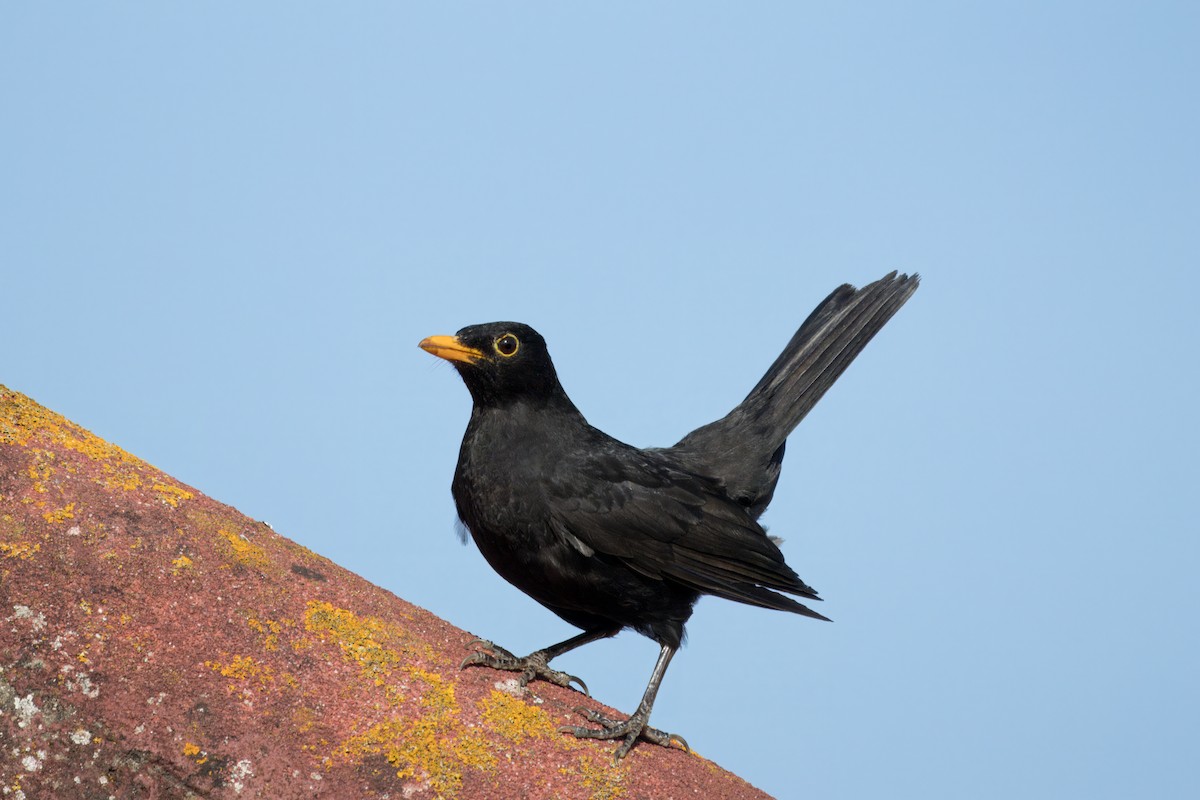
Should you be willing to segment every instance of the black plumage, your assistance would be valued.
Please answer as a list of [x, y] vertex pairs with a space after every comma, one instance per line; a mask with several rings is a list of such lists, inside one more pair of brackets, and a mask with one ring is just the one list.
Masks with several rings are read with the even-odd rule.
[[818, 601], [817, 593], [786, 564], [779, 548], [756, 521], [771, 499], [778, 480], [786, 438], [866, 344], [918, 287], [918, 277], [892, 274], [861, 289], [842, 285], [815, 309], [749, 395], [724, 418], [693, 431], [671, 448], [640, 449], [621, 442], [589, 425], [561, 387], [542, 336], [524, 323], [500, 322], [462, 328], [456, 336], [428, 337], [420, 346], [454, 364], [474, 398], [452, 486], [459, 515], [485, 558], [501, 576], [584, 633], [520, 659], [488, 642], [464, 662], [522, 672], [522, 684], [538, 677], [564, 686], [579, 679], [549, 668], [548, 661], [571, 649], [629, 628], [657, 641], [662, 649], [643, 700], [632, 716], [623, 722], [588, 713], [601, 728], [565, 728], [578, 736], [623, 740], [615, 755], [624, 756], [639, 738], [667, 746], [672, 737], [647, 725], [656, 692], [696, 601], [702, 593], [821, 619], [826, 618], [787, 595]]

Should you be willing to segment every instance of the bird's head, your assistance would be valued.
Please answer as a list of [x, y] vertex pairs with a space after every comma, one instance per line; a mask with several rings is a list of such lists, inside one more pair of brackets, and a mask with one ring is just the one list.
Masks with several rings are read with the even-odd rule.
[[544, 339], [532, 328], [525, 324], [513, 322], [494, 322], [465, 327], [453, 336], [432, 336], [420, 341], [419, 346], [428, 352], [453, 364], [463, 379], [477, 405], [497, 405], [517, 400], [565, 400], [565, 394], [559, 382]]

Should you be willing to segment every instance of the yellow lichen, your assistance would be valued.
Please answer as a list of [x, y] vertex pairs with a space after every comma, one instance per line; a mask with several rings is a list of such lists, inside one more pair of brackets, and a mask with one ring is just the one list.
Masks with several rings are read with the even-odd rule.
[[[265, 572], [271, 567], [271, 561], [267, 550], [258, 544], [248, 535], [252, 530], [247, 527], [245, 518], [235, 513], [225, 514], [212, 512], [189, 504], [186, 510], [182, 512], [187, 520], [191, 522], [196, 533], [217, 539], [221, 549], [233, 564], [226, 564], [221, 568], [228, 569], [235, 565], [241, 565]], [[181, 537], [185, 535], [181, 528], [178, 532]]]
[[305, 707], [298, 707], [292, 714], [292, 721], [298, 733], [306, 733], [314, 728], [319, 717], [318, 713], [311, 708]]
[[[213, 661], [206, 661], [205, 665], [225, 677], [245, 681], [255, 680], [262, 687], [266, 687], [275, 681], [275, 676], [271, 667], [250, 657], [235, 654], [230, 662], [226, 664]], [[232, 685], [228, 688], [232, 691], [237, 687]]]
[[41, 548], [40, 543], [27, 540], [25, 527], [19, 523], [10, 515], [5, 514], [0, 517], [0, 549], [0, 555], [7, 559], [13, 559], [30, 560]]
[[388, 679], [394, 668], [403, 660], [401, 654], [393, 647], [386, 646], [386, 642], [405, 638], [403, 633], [397, 628], [373, 617], [359, 617], [349, 610], [338, 608], [327, 602], [311, 600], [307, 605], [305, 616], [305, 627], [308, 632], [331, 638], [339, 647], [345, 658], [356, 663], [362, 675], [384, 690], [392, 701], [398, 703], [403, 699]]
[[480, 732], [469, 728], [462, 722], [453, 684], [436, 674], [416, 667], [409, 667], [405, 671], [428, 687], [420, 699], [421, 712], [416, 718], [408, 720], [394, 719], [378, 723], [362, 734], [349, 738], [339, 749], [337, 755], [355, 761], [366, 755], [382, 755], [397, 771], [398, 778], [413, 778], [426, 782], [439, 798], [454, 798], [462, 786], [466, 770], [492, 770], [497, 762], [487, 740]]
[[22, 541], [14, 542], [0, 542], [0, 555], [6, 558], [15, 558], [25, 560], [31, 559], [36, 553], [40, 551], [40, 543], [33, 543]]
[[197, 745], [189, 741], [184, 743], [183, 754], [187, 757], [193, 759], [197, 765], [203, 765], [209, 760], [206, 751], [204, 751]]
[[227, 543], [230, 554], [238, 562], [248, 567], [262, 571], [266, 569], [270, 563], [265, 549], [251, 542], [239, 535], [224, 528], [220, 528], [217, 532]]
[[[151, 466], [121, 448], [106, 441], [37, 403], [25, 395], [0, 386], [0, 444], [12, 444], [28, 448], [38, 462], [28, 468], [35, 492], [45, 493], [52, 470], [42, 462], [56, 458], [52, 450], [42, 449], [36, 445], [56, 446], [79, 453], [94, 462], [99, 462], [101, 475], [92, 479], [109, 489], [135, 490], [145, 485], [139, 473], [153, 470]], [[176, 503], [183, 497], [170, 487]], [[67, 472], [75, 472], [74, 465], [65, 464]]]
[[102, 464], [102, 471], [106, 474], [102, 481], [102, 485], [109, 489], [120, 489], [126, 491], [132, 491], [140, 488], [145, 484], [140, 476], [135, 473], [118, 473], [110, 464]]
[[274, 650], [278, 649], [279, 635], [282, 629], [282, 625], [278, 622], [274, 620], [260, 620], [253, 616], [247, 618], [247, 624], [253, 629], [262, 634], [264, 638], [263, 645], [265, 650]]
[[52, 469], [45, 466], [40, 470], [35, 465], [31, 464], [28, 468], [28, 473], [33, 484], [34, 491], [38, 493], [46, 493], [47, 489], [45, 483], [50, 477], [52, 473]]
[[47, 522], [54, 523], [58, 523], [75, 517], [74, 511], [76, 503], [71, 502], [64, 507], [55, 511], [44, 512], [43, 515]]
[[556, 730], [549, 717], [542, 709], [497, 690], [493, 689], [489, 697], [482, 699], [478, 703], [484, 722], [501, 736], [517, 745], [530, 737], [544, 737], [554, 735]]
[[226, 665], [220, 665], [213, 662], [205, 662], [210, 668], [217, 669], [224, 677], [245, 678], [260, 676], [265, 680], [273, 680], [270, 667], [257, 661], [249, 656], [235, 655], [232, 661]]
[[131, 463], [143, 463], [122, 449], [103, 440], [37, 403], [21, 393], [0, 386], [0, 443], [26, 445], [35, 435], [42, 434], [70, 449], [81, 453], [94, 460], [114, 459]]
[[615, 800], [626, 794], [627, 769], [621, 766], [612, 764], [609, 760], [599, 760], [591, 755], [581, 755], [578, 760], [578, 766], [560, 768], [560, 773], [578, 777], [592, 800]]
[[194, 495], [190, 492], [182, 488], [160, 482], [156, 482], [151, 486], [152, 490], [159, 494], [161, 500], [173, 507], [177, 507], [180, 500], [190, 500]]
[[193, 566], [193, 560], [189, 557], [185, 555], [181, 555], [172, 561], [172, 575], [178, 575], [185, 570], [191, 569]]

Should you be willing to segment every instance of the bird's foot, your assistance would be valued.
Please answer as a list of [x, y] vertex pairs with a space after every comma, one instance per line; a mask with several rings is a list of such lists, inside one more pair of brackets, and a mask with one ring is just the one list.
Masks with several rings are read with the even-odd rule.
[[681, 736], [659, 730], [648, 725], [649, 712], [640, 709], [626, 720], [614, 720], [596, 711], [580, 707], [576, 709], [577, 713], [602, 726], [598, 729], [579, 726], [562, 726], [557, 730], [582, 738], [609, 740], [619, 739], [623, 740], [614, 752], [614, 763], [627, 756], [639, 739], [670, 748], [672, 741], [678, 742], [685, 751], [690, 751], [688, 744]]
[[460, 669], [477, 665], [489, 667], [495, 669], [522, 673], [517, 680], [523, 689], [531, 680], [540, 679], [567, 688], [572, 688], [572, 684], [577, 684], [582, 693], [590, 697], [590, 693], [587, 686], [583, 680], [570, 674], [549, 668], [546, 651], [537, 651], [523, 658], [517, 657], [505, 649], [487, 640], [476, 639], [467, 644], [468, 649], [478, 648], [475, 652], [465, 658], [460, 665]]

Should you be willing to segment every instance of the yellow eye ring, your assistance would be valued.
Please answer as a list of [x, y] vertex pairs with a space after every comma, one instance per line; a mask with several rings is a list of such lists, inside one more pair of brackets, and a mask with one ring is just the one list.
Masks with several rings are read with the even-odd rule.
[[509, 358], [515, 356], [519, 349], [520, 343], [517, 337], [510, 333], [505, 333], [494, 340], [493, 347], [496, 352], [503, 357]]

